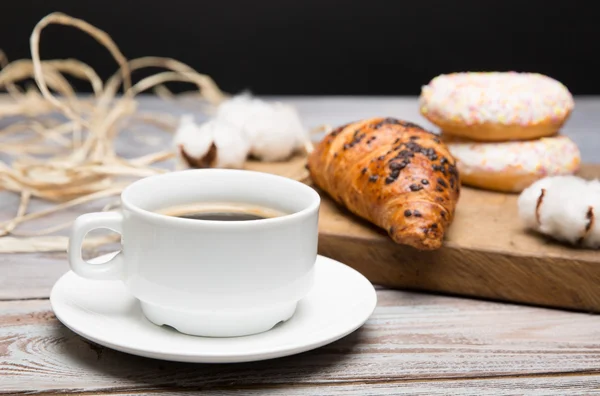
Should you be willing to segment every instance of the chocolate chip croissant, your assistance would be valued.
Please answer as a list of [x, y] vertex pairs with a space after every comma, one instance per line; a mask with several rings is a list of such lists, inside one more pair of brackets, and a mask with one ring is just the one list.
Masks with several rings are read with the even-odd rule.
[[460, 190], [459, 176], [454, 159], [443, 142], [434, 134], [415, 124], [391, 118], [374, 118], [348, 124], [335, 129], [318, 144], [308, 158], [308, 168], [314, 184], [351, 212], [386, 230], [396, 243], [409, 245], [422, 250], [432, 250], [441, 247], [445, 232], [452, 222]]

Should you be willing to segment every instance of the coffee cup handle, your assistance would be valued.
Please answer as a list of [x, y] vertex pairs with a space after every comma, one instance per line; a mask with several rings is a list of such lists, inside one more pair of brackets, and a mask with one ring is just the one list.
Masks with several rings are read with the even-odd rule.
[[82, 246], [85, 236], [94, 229], [105, 228], [122, 234], [122, 226], [123, 218], [122, 214], [115, 212], [100, 212], [81, 215], [75, 221], [72, 227], [68, 247], [68, 256], [71, 269], [78, 275], [85, 278], [99, 280], [121, 280], [124, 269], [124, 263], [122, 251], [106, 262], [99, 264], [92, 264], [84, 260], [81, 255]]

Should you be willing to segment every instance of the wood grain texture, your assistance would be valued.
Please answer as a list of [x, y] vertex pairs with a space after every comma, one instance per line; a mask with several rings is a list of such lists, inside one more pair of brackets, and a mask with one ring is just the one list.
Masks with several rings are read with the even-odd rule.
[[68, 271], [68, 265], [66, 259], [66, 254], [42, 253], [37, 254], [0, 254], [0, 300], [43, 298], [48, 298], [52, 286], [59, 278], [63, 274]]
[[[55, 253], [15, 254], [0, 254], [0, 301], [28, 299], [39, 299], [48, 298], [53, 285], [61, 276], [69, 270], [66, 253]], [[118, 250], [119, 244], [113, 243], [84, 251], [83, 256], [87, 259]]]
[[[525, 231], [517, 220], [515, 196], [481, 191], [464, 188], [458, 207], [455, 222], [451, 228], [444, 248], [433, 252], [420, 252], [408, 247], [396, 245], [383, 232], [361, 220], [336, 205], [324, 195], [320, 216], [320, 253], [354, 267], [375, 283], [395, 288], [431, 291], [490, 299], [593, 312], [600, 312], [600, 251], [574, 249]], [[69, 268], [64, 254], [57, 253], [0, 255], [0, 300], [48, 297], [52, 284]], [[303, 159], [296, 160], [275, 165], [251, 163], [248, 168], [286, 175], [299, 175]], [[584, 167], [585, 176], [600, 175], [600, 165]]]
[[[0, 394], [40, 393], [53, 394], [177, 395], [184, 394], [229, 395], [439, 395], [454, 394], [477, 395], [578, 395], [600, 393], [600, 319], [592, 315], [380, 289], [378, 309], [362, 329], [335, 343], [300, 355], [269, 361], [236, 365], [198, 365], [166, 362], [132, 356], [91, 344], [68, 330], [54, 318], [47, 300], [0, 301]], [[518, 301], [532, 287], [549, 294], [564, 294], [587, 303], [595, 298], [595, 289], [587, 297], [577, 288], [564, 285], [561, 277], [568, 269], [584, 286], [597, 281], [596, 265], [584, 265], [573, 270], [570, 263], [553, 259], [549, 268], [547, 260], [533, 261], [530, 268], [515, 266], [512, 248], [499, 264], [481, 262], [479, 276], [463, 265], [462, 251], [449, 247], [455, 253], [448, 257], [421, 257], [411, 267], [412, 253], [389, 243], [383, 234], [369, 225], [353, 219], [349, 228], [347, 214], [335, 207], [328, 207], [339, 221], [330, 236], [321, 238], [322, 250], [348, 248], [348, 260], [356, 260], [352, 265], [367, 274], [379, 272], [379, 265], [388, 270], [387, 276], [400, 277], [405, 289], [429, 284], [449, 294], [463, 276], [476, 281], [463, 294]], [[383, 115], [394, 116], [420, 122], [416, 98], [277, 98], [297, 106], [308, 127], [324, 124], [340, 125], [351, 120]], [[69, 269], [64, 254], [0, 254], [0, 300], [45, 298], [57, 278]], [[599, 98], [577, 98], [574, 115], [563, 131], [581, 146], [584, 161], [599, 161], [600, 141], [596, 132], [588, 126], [600, 123]], [[166, 102], [150, 97], [142, 99], [141, 108], [146, 111], [165, 110], [177, 114], [192, 112], [198, 104], [192, 100]], [[122, 134], [118, 150], [129, 156], [141, 155], [140, 148], [148, 144], [148, 129], [141, 133]], [[65, 221], [75, 214], [98, 210], [107, 202], [98, 202], [31, 225], [32, 230]], [[0, 192], [0, 220], [14, 215], [18, 201], [15, 196]], [[550, 284], [538, 289], [539, 272], [552, 267]], [[168, 143], [170, 136], [153, 131], [155, 149]], [[274, 173], [297, 172], [298, 164], [281, 163]], [[506, 283], [505, 271], [532, 282], [527, 284]], [[344, 227], [359, 233], [350, 245], [343, 239]], [[364, 248], [367, 261], [359, 262], [354, 252]], [[542, 245], [544, 249], [561, 249], [546, 240]], [[490, 243], [506, 238], [506, 234], [495, 234]], [[391, 258], [397, 261], [390, 266], [384, 260]], [[485, 254], [474, 258], [485, 260]], [[520, 237], [538, 238], [528, 234]], [[44, 205], [36, 202], [35, 209]]]
[[[513, 378], [502, 378], [471, 380], [413, 381], [390, 381], [383, 383], [366, 383], [338, 384], [330, 386], [314, 385], [307, 385], [288, 387], [269, 387], [247, 388], [237, 390], [215, 389], [201, 391], [202, 396], [263, 396], [307, 396], [311, 395], [328, 396], [338, 395], [347, 396], [401, 395], [429, 396], [450, 395], [505, 396], [525, 395], [532, 396], [576, 396], [595, 394], [600, 391], [600, 376], [592, 375], [584, 376], [525, 378], [521, 377]], [[157, 392], [147, 392], [124, 393], [102, 392], [102, 395], [156, 396]], [[177, 391], [165, 389], [158, 392], [163, 396], [188, 395], [195, 391]]]
[[[515, 239], [511, 230], [495, 232], [486, 242], [498, 259], [496, 263], [486, 261], [488, 256], [471, 249], [461, 250], [449, 243], [448, 250], [431, 254], [417, 255], [413, 250], [393, 245], [377, 230], [336, 208], [325, 199], [323, 212], [337, 216], [322, 230], [321, 253], [343, 261], [358, 269], [376, 282], [401, 288], [427, 290], [478, 297], [598, 312], [598, 287], [589, 288], [589, 284], [598, 284], [597, 264], [590, 264], [584, 259], [580, 265], [572, 266], [571, 253], [579, 253], [573, 249], [567, 249], [569, 256], [565, 261], [564, 256], [553, 259], [550, 267], [546, 259], [530, 258], [519, 258], [518, 250], [530, 246], [541, 247], [544, 254], [552, 255], [565, 249], [543, 238], [517, 230], [520, 234]], [[297, 107], [306, 125], [311, 128], [322, 124], [339, 125], [353, 120], [385, 115], [398, 117], [433, 127], [418, 114], [417, 98], [333, 97], [272, 97]], [[62, 254], [0, 254], [0, 299], [48, 297], [51, 285], [68, 267]], [[600, 161], [600, 137], [589, 125], [600, 124], [600, 97], [577, 97], [575, 111], [561, 132], [574, 140], [580, 146], [584, 161]], [[143, 130], [121, 134], [118, 145], [119, 152], [129, 157], [138, 156], [169, 145], [171, 136], [146, 125]], [[148, 112], [168, 112], [176, 116], [185, 113], [196, 113], [198, 120], [204, 119], [197, 101], [191, 97], [167, 102], [148, 95], [140, 99], [140, 110]], [[60, 215], [34, 222], [24, 228], [37, 229], [64, 222], [81, 213], [100, 210], [106, 201], [75, 208]], [[498, 205], [503, 206], [501, 195], [483, 193], [480, 197], [485, 203], [488, 198], [493, 205], [488, 206], [485, 214], [492, 217], [494, 229], [500, 229], [508, 215], [498, 210]], [[18, 205], [18, 197], [0, 191], [0, 221], [12, 217]], [[477, 209], [460, 203], [459, 210], [477, 218], [476, 222], [466, 222], [467, 230], [473, 230], [472, 234], [485, 232], [486, 223], [478, 219]], [[297, 164], [292, 168], [283, 163], [269, 167], [277, 173], [298, 174]], [[506, 254], [497, 254], [498, 245], [506, 247], [507, 243], [510, 249]], [[44, 203], [34, 202], [31, 211], [43, 208]], [[562, 279], [565, 273], [571, 274], [567, 283]], [[347, 233], [351, 233], [352, 243], [347, 243]], [[588, 256], [599, 256], [598, 252], [587, 252]], [[450, 241], [457, 234], [455, 229], [449, 236]], [[1, 127], [12, 120], [0, 120]], [[471, 261], [478, 263], [473, 271], [470, 265]], [[600, 173], [597, 166], [587, 168]], [[524, 261], [526, 265], [515, 265]], [[533, 240], [541, 243], [530, 244]]]
[[[600, 313], [600, 251], [574, 248], [554, 241], [525, 229], [518, 216], [516, 202], [519, 195], [489, 192], [464, 187], [462, 190], [454, 221], [449, 230], [443, 247], [436, 251], [419, 251], [410, 247], [396, 244], [381, 230], [360, 219], [338, 205], [321, 192], [322, 200], [319, 223], [319, 253], [340, 261], [358, 270], [374, 283], [394, 288], [430, 291], [481, 298]], [[287, 166], [298, 166], [299, 158], [284, 166], [255, 163], [249, 166], [254, 169], [281, 174], [291, 173]], [[600, 165], [585, 165], [580, 174], [587, 178], [600, 177]]]
[[[600, 317], [587, 314], [389, 290], [378, 290], [379, 304], [373, 316], [361, 329], [339, 341], [313, 351], [294, 356], [255, 363], [212, 365], [175, 363], [133, 356], [92, 344], [68, 330], [56, 320], [46, 300], [0, 302], [0, 393], [43, 391], [66, 393], [85, 391], [131, 392], [156, 390], [231, 389], [256, 389], [280, 387], [293, 390], [299, 387], [346, 386], [350, 395], [354, 385], [403, 384], [410, 390], [410, 381], [429, 382], [514, 376], [553, 377], [564, 374], [575, 375], [600, 374]], [[580, 379], [577, 386], [598, 386], [598, 377], [589, 377], [595, 380], [588, 383]], [[457, 386], [468, 388], [478, 386], [459, 382]]]

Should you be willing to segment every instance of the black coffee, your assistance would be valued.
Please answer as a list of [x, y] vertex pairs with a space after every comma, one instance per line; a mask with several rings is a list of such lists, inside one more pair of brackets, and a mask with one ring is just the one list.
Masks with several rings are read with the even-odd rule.
[[210, 212], [208, 213], [192, 213], [180, 215], [175, 217], [191, 219], [202, 220], [225, 221], [237, 221], [258, 220], [268, 218], [263, 216], [251, 213], [227, 212]]
[[249, 204], [231, 203], [211, 203], [203, 202], [201, 203], [196, 203], [173, 206], [157, 211], [158, 213], [174, 217], [198, 220], [225, 221], [243, 221], [258, 220], [282, 216], [286, 214], [278, 210], [261, 206]]

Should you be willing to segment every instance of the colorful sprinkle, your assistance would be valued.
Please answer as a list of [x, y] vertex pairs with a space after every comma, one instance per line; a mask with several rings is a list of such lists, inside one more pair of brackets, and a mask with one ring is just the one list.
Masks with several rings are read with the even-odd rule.
[[574, 106], [573, 96], [563, 84], [547, 76], [536, 73], [496, 72], [469, 72], [467, 73], [455, 73], [437, 76], [427, 85], [422, 87], [420, 102], [421, 113], [429, 117], [472, 125], [484, 123], [515, 124], [523, 126], [537, 124], [549, 119], [558, 123], [571, 112]]
[[529, 141], [494, 143], [448, 143], [448, 147], [451, 153], [458, 161], [460, 165], [460, 172], [466, 174], [480, 171], [501, 172], [511, 168], [521, 173], [532, 173], [540, 175], [556, 175], [571, 174], [578, 169], [580, 162], [580, 151], [574, 142], [566, 136], [558, 136]]

